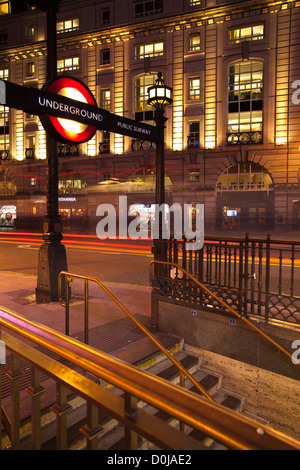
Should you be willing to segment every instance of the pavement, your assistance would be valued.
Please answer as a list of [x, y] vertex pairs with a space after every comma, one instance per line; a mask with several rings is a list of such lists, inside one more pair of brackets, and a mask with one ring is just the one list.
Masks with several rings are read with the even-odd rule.
[[[150, 357], [160, 352], [158, 348], [112, 299], [95, 283], [89, 283], [89, 345], [105, 353], [118, 358], [130, 364], [147, 363]], [[0, 276], [0, 307], [8, 309], [23, 316], [28, 319], [65, 334], [65, 308], [58, 302], [36, 302], [35, 291], [37, 284], [36, 276], [20, 274], [15, 272], [1, 271]], [[168, 349], [178, 343], [177, 339], [151, 326], [150, 316], [151, 308], [151, 288], [146, 286], [138, 286], [131, 284], [119, 284], [108, 282], [104, 284], [130, 312], [138, 320], [149, 329], [154, 336]], [[84, 343], [84, 311], [83, 280], [76, 280], [71, 283], [70, 322], [70, 328], [69, 335]], [[26, 361], [21, 359], [20, 368], [22, 375], [20, 382], [20, 419], [25, 420], [31, 416], [31, 400], [26, 390], [31, 384], [31, 369]], [[12, 417], [11, 386], [11, 380], [7, 374], [11, 369], [11, 357], [7, 354], [6, 362], [1, 368], [1, 389], [2, 403], [8, 415]], [[45, 376], [41, 380], [46, 389], [41, 399], [42, 409], [46, 409], [55, 402], [56, 393], [55, 382]], [[60, 362], [65, 363], [64, 359], [46, 351], [40, 346], [33, 346]], [[74, 367], [67, 361], [68, 367]]]
[[[89, 287], [89, 344], [98, 349], [132, 363], [136, 362], [145, 356], [158, 350], [137, 326], [115, 302], [95, 283], [90, 282]], [[0, 306], [17, 313], [32, 321], [39, 323], [62, 333], [66, 333], [65, 308], [58, 302], [37, 302], [35, 295], [37, 283], [36, 275], [26, 275], [2, 270], [0, 274]], [[151, 326], [151, 287], [107, 282], [104, 284], [114, 295], [141, 323], [149, 328], [152, 333], [158, 335], [160, 341], [168, 347], [170, 340], [166, 335]], [[71, 284], [71, 290], [69, 335], [84, 342], [84, 281], [75, 279]]]

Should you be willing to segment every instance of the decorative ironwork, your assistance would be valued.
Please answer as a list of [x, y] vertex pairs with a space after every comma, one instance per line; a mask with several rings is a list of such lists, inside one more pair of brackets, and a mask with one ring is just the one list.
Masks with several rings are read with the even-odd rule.
[[263, 135], [262, 131], [258, 131], [254, 132], [248, 132], [232, 133], [228, 133], [227, 136], [227, 143], [231, 145], [244, 144], [262, 144], [263, 142]]
[[146, 141], [148, 140], [142, 141], [143, 140], [133, 139], [131, 145], [131, 149], [134, 151], [145, 150], [149, 150], [154, 149], [156, 148], [156, 144], [154, 142]]
[[99, 154], [109, 153], [110, 151], [110, 143], [109, 139], [105, 141], [99, 143]]
[[[300, 242], [271, 240], [268, 234], [266, 239], [250, 239], [247, 233], [244, 239], [219, 239], [212, 236], [209, 241], [205, 241], [202, 249], [197, 251], [185, 251], [186, 240], [168, 240], [160, 242], [164, 245], [163, 250], [166, 254], [165, 261], [177, 263], [224, 301], [238, 311], [240, 315], [252, 315], [264, 318], [267, 323], [270, 318], [300, 324], [300, 287], [296, 280], [296, 269], [300, 268]], [[217, 312], [224, 307], [219, 305], [205, 292], [175, 270], [165, 268], [160, 270], [155, 282], [159, 296], [173, 302]]]
[[58, 145], [58, 155], [59, 157], [74, 156], [78, 156], [79, 154], [79, 146], [77, 145]]
[[25, 158], [28, 159], [34, 159], [35, 157], [35, 148], [33, 147], [29, 147], [31, 148], [26, 148], [25, 151]]
[[10, 159], [9, 154], [9, 150], [1, 150], [0, 153], [0, 160], [8, 160]]

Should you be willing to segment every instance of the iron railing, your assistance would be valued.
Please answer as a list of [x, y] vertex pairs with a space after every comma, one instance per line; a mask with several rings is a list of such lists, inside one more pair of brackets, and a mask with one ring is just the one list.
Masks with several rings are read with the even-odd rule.
[[[190, 281], [195, 287], [199, 288], [198, 294], [200, 297], [208, 294], [210, 297], [212, 299], [225, 309], [229, 311], [232, 315], [240, 319], [244, 322], [253, 330], [260, 336], [270, 343], [275, 346], [276, 350], [279, 350], [290, 359], [292, 359], [292, 354], [280, 345], [278, 343], [256, 326], [244, 316], [237, 313], [230, 305], [220, 298], [213, 293], [208, 287], [201, 283], [183, 268], [177, 264], [163, 261], [155, 261], [155, 260], [150, 263], [150, 282], [153, 287], [159, 288], [162, 280], [165, 274], [162, 274], [172, 270], [176, 270], [177, 274], [182, 272], [181, 280], [184, 276], [186, 282]], [[160, 266], [161, 268], [159, 276], [154, 275], [154, 266]]]
[[[205, 446], [190, 436], [163, 421], [137, 405], [137, 400], [141, 400], [215, 439], [231, 449], [244, 450], [300, 450], [300, 443], [293, 439], [202, 397], [103, 353], [61, 333], [31, 321], [3, 307], [0, 311], [1, 338], [10, 356], [11, 369], [6, 372], [12, 381], [11, 410], [9, 418], [9, 432], [12, 449], [19, 449], [22, 445], [20, 438], [20, 380], [22, 373], [20, 362], [24, 360], [31, 368], [31, 385], [27, 388], [31, 401], [30, 417], [32, 422], [29, 431], [31, 440], [30, 449], [41, 449], [41, 394], [47, 393], [41, 380], [41, 373], [53, 379], [56, 384], [56, 400], [51, 407], [56, 416], [56, 449], [67, 449], [67, 415], [71, 407], [67, 397], [67, 389], [82, 398], [87, 404], [87, 413], [86, 422], [80, 429], [87, 442], [87, 449], [97, 449], [102, 432], [98, 422], [98, 409], [115, 419], [125, 427], [125, 450], [136, 449], [138, 434], [162, 449], [202, 450]], [[124, 397], [120, 396], [53, 358], [39, 350], [37, 346], [100, 378], [124, 391]], [[0, 413], [0, 430], [2, 427], [2, 413]], [[0, 401], [0, 410], [4, 409]]]
[[[300, 273], [300, 242], [291, 241], [273, 240], [267, 235], [266, 239], [250, 239], [246, 233], [245, 238], [223, 238], [211, 237], [205, 241], [202, 250], [185, 250], [186, 239], [178, 240], [173, 239], [159, 241], [165, 261], [176, 263], [205, 285], [217, 296], [229, 304], [241, 315], [253, 315], [258, 316], [266, 322], [272, 319], [300, 324], [300, 283], [298, 282]], [[174, 302], [213, 311], [224, 310], [223, 306], [208, 294], [203, 293], [199, 296], [197, 288], [184, 277], [180, 278], [179, 270], [169, 270], [161, 280], [159, 291], [160, 296], [170, 299]]]
[[[112, 293], [103, 283], [102, 281], [96, 278], [63, 271], [59, 273], [58, 282], [59, 300], [61, 305], [65, 307], [65, 333], [69, 336], [69, 326], [70, 320], [69, 316], [70, 292], [69, 285], [73, 278], [76, 279], [80, 279], [84, 281], [84, 332], [85, 344], [89, 343], [88, 333], [89, 327], [89, 309], [88, 286], [88, 282], [94, 282], [113, 300], [134, 323], [168, 358], [178, 369], [180, 373], [180, 383], [184, 385], [184, 376], [189, 379], [198, 390], [202, 394], [209, 400], [213, 400], [209, 393], [203, 388], [185, 368], [180, 362], [176, 360], [173, 356], [160, 342]], [[64, 294], [65, 300], [62, 297], [63, 288], [62, 283], [64, 277]]]

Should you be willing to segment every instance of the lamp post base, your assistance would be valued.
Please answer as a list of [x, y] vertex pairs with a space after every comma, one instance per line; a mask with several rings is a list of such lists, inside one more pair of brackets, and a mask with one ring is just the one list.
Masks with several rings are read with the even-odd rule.
[[[61, 271], [67, 271], [67, 258], [65, 246], [58, 241], [53, 243], [47, 240], [40, 247], [38, 257], [38, 273], [36, 293], [36, 300], [49, 302], [52, 301], [58, 301], [58, 276]], [[62, 286], [62, 297], [64, 294], [64, 286]]]

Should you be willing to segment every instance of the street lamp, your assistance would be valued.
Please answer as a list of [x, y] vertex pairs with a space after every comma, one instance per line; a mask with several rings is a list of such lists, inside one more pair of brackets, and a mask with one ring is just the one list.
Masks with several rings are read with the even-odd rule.
[[[157, 228], [158, 223], [158, 236], [158, 240], [162, 240], [162, 225], [164, 218], [164, 205], [158, 214], [158, 208], [165, 203], [165, 186], [164, 163], [164, 133], [165, 123], [167, 119], [164, 115], [165, 107], [172, 104], [172, 100], [171, 95], [172, 91], [171, 87], [165, 85], [161, 73], [159, 72], [155, 83], [156, 84], [148, 88], [149, 97], [147, 101], [149, 105], [152, 105], [155, 109], [154, 120], [159, 130], [160, 135], [160, 139], [156, 146], [156, 178], [155, 201], [156, 206], [155, 217], [155, 227]], [[154, 244], [154, 259], [159, 260], [163, 260], [164, 256], [161, 248], [155, 239]]]
[[[38, 270], [38, 275], [36, 293], [37, 300], [42, 301], [53, 301], [58, 300], [58, 276], [61, 271], [67, 271], [67, 263], [65, 246], [61, 243], [62, 237], [62, 225], [59, 213], [58, 196], [58, 168], [57, 145], [56, 141], [47, 134], [47, 212], [43, 224], [43, 237], [44, 242], [39, 249]], [[59, 7], [59, 0], [29, 0], [26, 2], [47, 13], [46, 14], [47, 24], [47, 83], [57, 77], [57, 51], [56, 28], [56, 17]]]

